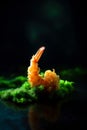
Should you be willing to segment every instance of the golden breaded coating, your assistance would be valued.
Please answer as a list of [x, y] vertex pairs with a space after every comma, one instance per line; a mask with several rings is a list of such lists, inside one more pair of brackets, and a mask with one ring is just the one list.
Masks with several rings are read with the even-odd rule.
[[49, 70], [46, 70], [44, 74], [44, 77], [43, 77], [39, 74], [40, 70], [40, 68], [38, 66], [38, 62], [43, 53], [45, 49], [45, 47], [42, 47], [40, 48], [39, 49], [36, 53], [37, 54], [33, 55], [30, 61], [30, 66], [28, 68], [28, 80], [32, 87], [36, 86], [43, 85], [47, 91], [56, 90], [54, 89], [59, 89], [59, 79], [60, 81], [59, 75], [56, 74], [54, 68], [53, 71]]

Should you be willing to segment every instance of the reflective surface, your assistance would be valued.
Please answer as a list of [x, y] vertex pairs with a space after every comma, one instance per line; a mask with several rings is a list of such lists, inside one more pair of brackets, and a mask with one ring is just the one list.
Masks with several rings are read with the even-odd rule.
[[73, 94], [69, 99], [64, 99], [64, 100], [59, 102], [55, 104], [56, 103], [44, 103], [34, 104], [27, 106], [19, 106], [21, 107], [15, 106], [15, 108], [12, 104], [8, 104], [0, 102], [0, 130], [45, 130], [52, 129], [56, 130], [64, 128], [68, 128], [72, 129], [80, 127], [85, 127], [87, 122], [87, 105], [86, 107], [87, 101], [87, 87], [85, 83], [84, 82], [82, 83], [76, 84], [76, 90]]

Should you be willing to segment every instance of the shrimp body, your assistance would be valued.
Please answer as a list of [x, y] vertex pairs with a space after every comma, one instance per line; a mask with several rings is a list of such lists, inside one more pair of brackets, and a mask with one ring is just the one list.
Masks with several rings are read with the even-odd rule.
[[60, 79], [58, 75], [56, 74], [54, 68], [52, 72], [51, 70], [46, 70], [44, 74], [44, 84], [47, 90], [49, 91], [57, 89], [59, 89], [59, 79]]
[[59, 87], [59, 76], [56, 74], [54, 68], [53, 71], [49, 70], [45, 71], [44, 76], [43, 78], [40, 74], [39, 75], [40, 69], [38, 66], [38, 62], [43, 53], [45, 49], [45, 47], [41, 47], [36, 53], [37, 54], [33, 55], [30, 61], [30, 66], [28, 68], [28, 81], [31, 85], [32, 87], [42, 85], [46, 88], [46, 90], [50, 91], [54, 89], [58, 89]]

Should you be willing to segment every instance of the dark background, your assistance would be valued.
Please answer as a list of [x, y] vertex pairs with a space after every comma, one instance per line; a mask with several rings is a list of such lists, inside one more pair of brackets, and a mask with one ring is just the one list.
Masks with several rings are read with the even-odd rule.
[[38, 48], [44, 45], [46, 48], [45, 52], [41, 60], [40, 65], [42, 69], [61, 68], [69, 68], [73, 67], [78, 66], [86, 67], [86, 39], [85, 28], [86, 24], [85, 19], [86, 19], [85, 12], [85, 4], [83, 1], [81, 4], [79, 0], [42, 0], [40, 1], [34, 0], [30, 1], [24, 1], [26, 2], [20, 1], [22, 2], [10, 1], [4, 2], [0, 4], [0, 57], [0, 72], [1, 74], [6, 73], [16, 73], [22, 72], [23, 74], [29, 65], [29, 61], [32, 55], [36, 52]]

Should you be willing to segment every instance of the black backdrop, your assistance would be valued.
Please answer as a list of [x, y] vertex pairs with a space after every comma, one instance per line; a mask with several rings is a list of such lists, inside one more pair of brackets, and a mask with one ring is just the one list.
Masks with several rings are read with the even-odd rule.
[[85, 43], [86, 45], [85, 29], [86, 25], [85, 20], [86, 16], [85, 15], [85, 4], [83, 1], [81, 4], [79, 0], [70, 0], [72, 1], [65, 0], [59, 1], [61, 0], [47, 0], [41, 1], [35, 0], [37, 1], [31, 0], [33, 1], [22, 2], [21, 0], [21, 3], [15, 1], [9, 2], [11, 1], [4, 2], [0, 4], [0, 36], [0, 72], [3, 73], [23, 71], [22, 70], [24, 66], [26, 69], [29, 64], [29, 60], [39, 47], [43, 45], [46, 46], [46, 50], [40, 63], [42, 69], [49, 68], [60, 68], [61, 66], [65, 67], [84, 66], [86, 67], [86, 48]]

